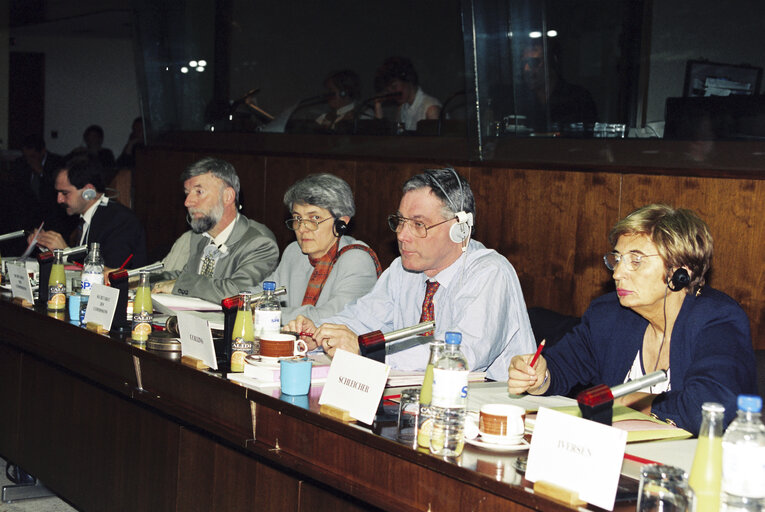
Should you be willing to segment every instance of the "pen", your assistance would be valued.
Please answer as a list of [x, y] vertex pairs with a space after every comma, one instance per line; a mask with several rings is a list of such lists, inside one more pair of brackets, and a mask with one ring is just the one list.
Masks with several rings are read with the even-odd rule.
[[535, 353], [530, 364], [531, 367], [533, 368], [545, 345], [546, 341], [547, 340], [542, 340]]
[[123, 270], [127, 263], [132, 259], [133, 255], [132, 252], [120, 267], [118, 270]]

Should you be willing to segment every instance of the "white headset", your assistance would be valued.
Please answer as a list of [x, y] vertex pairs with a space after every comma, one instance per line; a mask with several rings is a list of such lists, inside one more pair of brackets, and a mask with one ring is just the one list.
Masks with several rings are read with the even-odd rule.
[[81, 194], [83, 198], [84, 199], [88, 201], [92, 200], [96, 198], [97, 194], [96, 190], [92, 188], [84, 188]]
[[[469, 238], [472, 232], [473, 220], [473, 214], [464, 211], [464, 201], [463, 188], [459, 176], [453, 168], [448, 168], [454, 175], [460, 188], [460, 195], [462, 202], [461, 206], [455, 215], [458, 222], [451, 226], [449, 233], [450, 239], [455, 243], [462, 243]], [[436, 178], [432, 176], [436, 184], [440, 188], [453, 210], [457, 210], [456, 206], [446, 192], [444, 188]], [[466, 246], [463, 246], [462, 250], [466, 251]]]

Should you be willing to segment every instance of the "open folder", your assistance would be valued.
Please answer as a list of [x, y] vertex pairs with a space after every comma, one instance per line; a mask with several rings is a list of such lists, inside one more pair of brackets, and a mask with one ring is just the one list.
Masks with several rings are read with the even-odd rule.
[[[662, 421], [623, 405], [615, 405], [613, 409], [612, 426], [628, 432], [627, 443], [646, 441], [669, 439], [684, 439], [692, 437], [691, 433], [685, 430]], [[554, 410], [581, 417], [581, 412], [578, 406], [569, 406], [557, 408]]]

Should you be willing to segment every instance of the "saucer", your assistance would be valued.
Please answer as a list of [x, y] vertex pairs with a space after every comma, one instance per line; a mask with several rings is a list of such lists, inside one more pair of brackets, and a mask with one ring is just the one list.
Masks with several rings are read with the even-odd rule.
[[305, 356], [293, 356], [271, 357], [257, 355], [249, 355], [244, 358], [246, 363], [257, 366], [279, 367], [280, 361], [282, 360], [303, 359]]
[[529, 449], [529, 443], [523, 438], [519, 444], [505, 444], [489, 443], [482, 441], [478, 438], [472, 439], [465, 438], [465, 442], [473, 446], [490, 451], [501, 452], [523, 451]]

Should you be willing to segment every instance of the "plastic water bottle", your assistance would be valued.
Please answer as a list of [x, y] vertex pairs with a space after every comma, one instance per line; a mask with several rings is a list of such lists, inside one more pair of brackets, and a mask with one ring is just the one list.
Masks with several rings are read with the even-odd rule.
[[737, 402], [737, 418], [729, 425], [723, 437], [723, 451], [722, 510], [733, 511], [765, 511], [765, 426], [761, 418], [762, 400], [759, 396], [749, 395], [739, 395]]
[[104, 284], [104, 279], [103, 275], [104, 269], [104, 261], [100, 253], [100, 246], [98, 242], [91, 242], [90, 250], [85, 260], [81, 276], [81, 296], [90, 296], [93, 284]]
[[278, 334], [281, 329], [281, 309], [278, 299], [274, 296], [275, 282], [271, 281], [263, 281], [264, 296], [258, 303], [255, 310], [254, 319], [254, 336], [259, 338], [266, 334]]
[[443, 351], [434, 366], [431, 407], [434, 418], [434, 422], [430, 442], [430, 451], [434, 454], [447, 457], [455, 457], [460, 455], [464, 446], [464, 426], [466, 413], [468, 380], [468, 363], [460, 348], [462, 334], [454, 332], [447, 332], [445, 336], [445, 345]]

